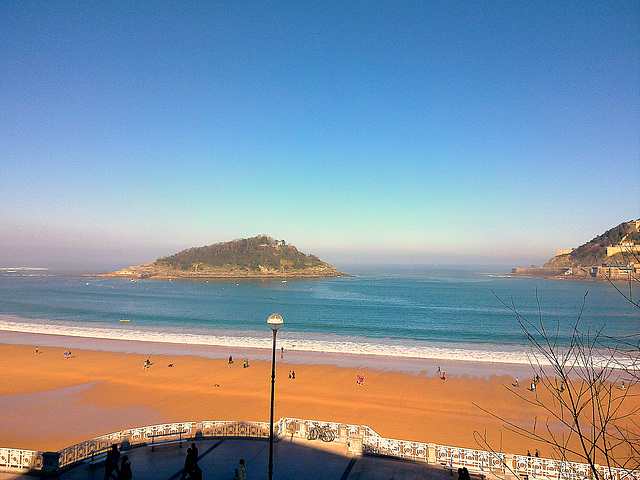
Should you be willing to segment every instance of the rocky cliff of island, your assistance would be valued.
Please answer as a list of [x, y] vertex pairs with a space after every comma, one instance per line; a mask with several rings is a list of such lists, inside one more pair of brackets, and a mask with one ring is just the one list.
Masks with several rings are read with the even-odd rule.
[[542, 277], [622, 280], [637, 277], [640, 272], [640, 219], [622, 223], [576, 248], [569, 250], [561, 250], [541, 267], [517, 268], [512, 269], [512, 275]]
[[335, 267], [321, 260], [317, 256], [302, 253], [294, 246], [266, 235], [259, 235], [254, 237], [213, 244], [206, 246], [189, 248], [169, 256], [161, 258], [152, 263], [136, 266], [105, 274], [105, 276], [141, 278], [266, 278], [270, 277], [287, 278], [314, 278], [337, 277], [341, 275]]

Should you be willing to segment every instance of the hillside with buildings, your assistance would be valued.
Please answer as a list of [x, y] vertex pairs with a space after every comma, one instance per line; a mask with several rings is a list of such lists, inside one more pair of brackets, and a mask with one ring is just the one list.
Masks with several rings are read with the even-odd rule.
[[517, 268], [512, 269], [512, 274], [518, 276], [529, 276], [555, 278], [613, 279], [617, 280], [628, 279], [630, 275], [640, 275], [640, 219], [622, 223], [578, 247], [570, 250], [561, 250], [541, 267]]
[[315, 256], [302, 253], [295, 246], [287, 244], [284, 240], [276, 240], [266, 235], [261, 235], [251, 238], [241, 239], [200, 247], [193, 247], [144, 265], [135, 266], [103, 275], [113, 277], [154, 278], [243, 278], [293, 277], [308, 278], [336, 277], [341, 275], [336, 268]]

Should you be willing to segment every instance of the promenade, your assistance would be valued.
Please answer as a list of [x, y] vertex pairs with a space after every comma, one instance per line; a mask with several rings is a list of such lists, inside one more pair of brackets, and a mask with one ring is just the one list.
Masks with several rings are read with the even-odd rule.
[[[333, 480], [439, 479], [451, 479], [449, 472], [441, 466], [430, 466], [423, 462], [404, 460], [388, 457], [348, 454], [346, 444], [314, 442], [289, 436], [281, 439], [274, 444], [274, 480], [328, 479]], [[251, 480], [267, 480], [269, 443], [266, 439], [244, 439], [222, 438], [195, 442], [199, 451], [198, 464], [203, 471], [203, 480], [232, 480], [239, 459], [244, 458], [247, 470], [247, 478]], [[180, 448], [178, 444], [157, 446], [153, 452], [150, 446], [142, 446], [124, 451], [132, 462], [133, 480], [180, 480], [187, 448], [191, 441], [187, 441]], [[61, 480], [102, 480], [104, 476], [104, 460], [91, 465], [85, 461], [62, 472], [57, 478]], [[10, 473], [0, 473], [0, 480], [26, 480], [33, 477]]]

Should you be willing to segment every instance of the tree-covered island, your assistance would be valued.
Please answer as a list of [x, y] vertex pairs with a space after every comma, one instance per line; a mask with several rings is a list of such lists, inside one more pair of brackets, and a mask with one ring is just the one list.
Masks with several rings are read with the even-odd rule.
[[337, 277], [343, 275], [333, 266], [320, 260], [317, 256], [302, 253], [294, 246], [266, 235], [259, 235], [251, 238], [235, 240], [206, 246], [190, 248], [147, 264], [135, 266], [101, 275], [110, 277], [153, 278], [157, 279], [186, 278], [194, 279], [199, 278], [316, 278]]

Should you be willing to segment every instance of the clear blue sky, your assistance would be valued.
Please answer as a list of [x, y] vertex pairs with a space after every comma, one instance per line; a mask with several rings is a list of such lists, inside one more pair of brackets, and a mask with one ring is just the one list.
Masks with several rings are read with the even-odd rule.
[[578, 246], [618, 223], [640, 217], [640, 8], [637, 1], [595, 2], [478, 2], [456, 1], [388, 2], [136, 2], [8, 1], [0, 4], [0, 266], [53, 266], [65, 262], [116, 267], [147, 262], [182, 249], [266, 232], [336, 265], [354, 262], [540, 264], [559, 249]]

